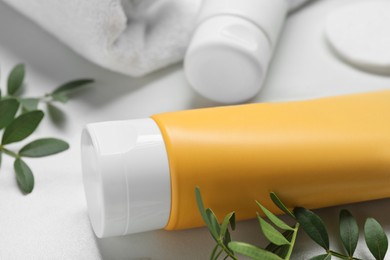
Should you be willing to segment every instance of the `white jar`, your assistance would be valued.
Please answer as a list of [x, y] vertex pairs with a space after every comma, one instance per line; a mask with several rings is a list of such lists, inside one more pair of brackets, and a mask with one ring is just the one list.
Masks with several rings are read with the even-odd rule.
[[287, 13], [289, 5], [289, 0], [205, 0], [199, 15], [197, 25], [185, 57], [184, 64], [185, 74], [191, 86], [202, 95], [212, 100], [223, 103], [236, 103], [245, 101], [253, 97], [258, 93], [265, 78], [272, 53]]

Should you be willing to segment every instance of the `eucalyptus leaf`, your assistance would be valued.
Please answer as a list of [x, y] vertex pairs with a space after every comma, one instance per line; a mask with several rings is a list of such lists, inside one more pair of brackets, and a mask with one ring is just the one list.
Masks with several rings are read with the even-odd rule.
[[1, 100], [0, 103], [0, 129], [4, 129], [3, 128], [8, 126], [14, 119], [19, 107], [19, 104], [17, 100], [15, 99], [8, 99], [4, 100]]
[[381, 225], [373, 218], [367, 218], [367, 219], [364, 226], [364, 233], [367, 246], [372, 254], [375, 258], [377, 260], [381, 260], [385, 259], [385, 257], [388, 247], [388, 239]]
[[259, 221], [261, 229], [265, 237], [271, 242], [276, 245], [283, 245], [290, 244], [290, 243], [282, 234], [266, 221], [258, 215], [257, 216], [257, 217]]
[[356, 249], [358, 243], [359, 237], [359, 228], [357, 223], [355, 219], [349, 211], [344, 209], [340, 211], [340, 221], [339, 223], [340, 235], [343, 245], [346, 250], [348, 254], [348, 256], [352, 257]]
[[14, 119], [5, 129], [2, 139], [2, 143], [3, 145], [23, 140], [35, 131], [44, 116], [44, 112], [37, 110], [31, 111], [21, 115]]
[[19, 90], [23, 83], [25, 75], [25, 68], [24, 64], [17, 64], [12, 70], [9, 75], [7, 85], [7, 90], [9, 95], [13, 95]]
[[87, 84], [94, 82], [94, 80], [90, 79], [78, 79], [80, 80], [75, 80], [65, 83], [61, 85], [52, 92], [51, 95], [55, 94], [64, 93], [66, 92], [75, 90]]
[[327, 250], [329, 250], [329, 238], [327, 230], [324, 223], [323, 222], [320, 217], [313, 212], [304, 208], [298, 207], [294, 209], [294, 214], [302, 227], [312, 240], [322, 247]]
[[[281, 246], [273, 244], [274, 243], [269, 243], [265, 249], [268, 251], [275, 253], [282, 257], [278, 252], [283, 247], [289, 247], [289, 245], [281, 245]], [[288, 230], [282, 233], [282, 234], [288, 241], [292, 241], [291, 240], [293, 236], [294, 231], [290, 230]]]
[[218, 241], [218, 235], [213, 228], [211, 222], [207, 213], [206, 213], [200, 191], [200, 188], [197, 186], [195, 189], [195, 195], [198, 208], [202, 218], [207, 227], [208, 227], [209, 231], [214, 239], [217, 241]]
[[281, 229], [286, 230], [293, 230], [293, 228], [288, 225], [283, 221], [276, 216], [266, 208], [263, 206], [257, 201], [256, 202], [257, 204], [263, 212], [268, 218], [271, 222]]
[[23, 192], [27, 194], [32, 192], [34, 185], [34, 179], [33, 174], [31, 170], [27, 164], [21, 159], [17, 158], [14, 163], [14, 168], [16, 175], [17, 182], [20, 188]]
[[220, 235], [220, 226], [218, 222], [217, 218], [214, 213], [210, 208], [207, 208], [206, 210], [206, 214], [207, 214], [211, 224], [212, 229], [214, 230], [216, 234]]
[[22, 98], [18, 100], [22, 106], [22, 108], [26, 111], [30, 111], [37, 110], [39, 102], [39, 99], [37, 98]]
[[48, 104], [47, 102], [47, 110], [49, 119], [51, 120], [53, 124], [55, 124], [58, 128], [62, 128], [65, 124], [67, 120], [67, 117], [63, 110], [53, 104], [49, 102]]
[[271, 200], [273, 201], [276, 206], [288, 215], [295, 219], [295, 217], [293, 213], [284, 205], [277, 195], [273, 192], [271, 192], [270, 195]]
[[230, 249], [236, 253], [249, 257], [255, 260], [283, 260], [279, 256], [273, 253], [257, 247], [253, 245], [247, 243], [241, 242], [230, 242], [228, 245]]
[[226, 232], [223, 238], [223, 243], [226, 247], [231, 253], [235, 253], [228, 248], [228, 243], [232, 242], [231, 241], [231, 238], [229, 230], [226, 230]]
[[44, 138], [33, 141], [26, 145], [19, 151], [19, 155], [25, 157], [41, 157], [59, 153], [68, 149], [69, 147], [68, 143], [62, 140], [54, 138]]
[[229, 219], [230, 225], [232, 230], [235, 230], [236, 226], [236, 214], [234, 213], [230, 219], [230, 221]]
[[276, 246], [278, 247], [274, 250], [276, 251], [270, 251], [282, 258], [285, 259], [288, 253], [290, 248], [293, 245], [283, 245], [279, 246]]
[[232, 223], [231, 221], [232, 217], [234, 220], [235, 216], [235, 212], [230, 212], [230, 213], [226, 215], [221, 225], [220, 232], [220, 236], [223, 237], [224, 237], [226, 232], [228, 229], [228, 225]]
[[310, 258], [310, 260], [329, 260], [333, 257], [332, 256], [331, 254], [324, 254], [320, 255]]

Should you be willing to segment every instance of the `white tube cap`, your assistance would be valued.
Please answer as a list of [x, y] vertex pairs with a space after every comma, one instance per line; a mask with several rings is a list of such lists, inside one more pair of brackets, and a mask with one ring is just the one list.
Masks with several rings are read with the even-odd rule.
[[265, 78], [268, 65], [272, 50], [266, 35], [254, 24], [242, 18], [233, 16], [217, 16], [207, 20], [200, 25], [194, 33], [192, 40], [185, 57], [184, 68], [187, 79], [191, 86], [202, 95], [212, 100], [223, 103], [236, 103], [245, 101], [253, 97], [260, 89]]
[[105, 237], [129, 234], [164, 228], [168, 222], [170, 214], [171, 195], [169, 165], [164, 140], [156, 123], [151, 118], [134, 120], [97, 123], [87, 125], [83, 131], [81, 145], [82, 157], [83, 179], [90, 219], [95, 233], [99, 237]]

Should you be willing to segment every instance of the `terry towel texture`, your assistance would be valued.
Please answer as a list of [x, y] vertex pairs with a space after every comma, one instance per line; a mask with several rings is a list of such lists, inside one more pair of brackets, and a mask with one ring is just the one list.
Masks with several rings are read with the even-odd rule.
[[[51, 33], [78, 53], [91, 61], [109, 69], [133, 76], [141, 76], [158, 69], [181, 60], [183, 57], [193, 29], [196, 15], [203, 0], [72, 0], [65, 1], [61, 0], [3, 0]], [[291, 11], [309, 0], [291, 0]]]

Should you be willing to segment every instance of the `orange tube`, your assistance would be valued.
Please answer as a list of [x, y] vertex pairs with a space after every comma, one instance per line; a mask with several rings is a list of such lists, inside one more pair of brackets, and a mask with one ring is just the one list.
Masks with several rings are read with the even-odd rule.
[[195, 186], [200, 185], [205, 205], [212, 208], [219, 218], [231, 211], [236, 211], [238, 219], [246, 219], [254, 217], [257, 210], [254, 200], [259, 200], [267, 207], [277, 212], [269, 197], [269, 192], [275, 191], [288, 206], [301, 206], [309, 208], [316, 208], [390, 197], [390, 91], [379, 92], [344, 96], [296, 102], [255, 104], [166, 113], [153, 116], [163, 135], [168, 155], [171, 178], [171, 213], [166, 229], [170, 230], [201, 226], [202, 222], [196, 203], [194, 193]]

